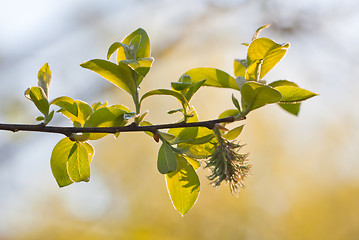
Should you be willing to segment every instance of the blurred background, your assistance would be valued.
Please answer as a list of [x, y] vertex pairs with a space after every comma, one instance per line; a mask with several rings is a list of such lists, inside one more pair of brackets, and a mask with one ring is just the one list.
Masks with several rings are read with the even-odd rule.
[[[246, 182], [246, 188], [236, 197], [231, 195], [227, 185], [214, 189], [206, 178], [207, 170], [199, 170], [201, 189], [199, 200], [184, 218], [172, 208], [163, 177], [156, 169], [156, 161], [159, 145], [142, 133], [121, 134], [116, 141], [111, 135], [93, 144], [96, 150], [90, 183], [77, 183], [60, 190], [52, 176], [49, 162], [52, 149], [62, 136], [52, 134], [0, 132], [0, 239], [223, 239], [267, 240], [273, 239], [359, 239], [359, 171], [358, 146], [359, 140], [358, 81], [359, 2], [355, 0], [313, 0], [291, 1], [269, 0], [215, 0], [179, 1], [161, 0], [103, 1], [81, 0], [76, 1], [16, 0], [10, 1], [0, 0], [0, 123], [34, 123], [38, 113], [32, 103], [22, 96], [26, 89], [37, 84], [37, 72], [44, 63], [49, 62], [53, 77], [49, 98], [65, 95], [91, 103], [99, 100], [122, 104], [133, 107], [128, 94], [115, 87], [94, 73], [79, 67], [80, 63], [95, 58], [105, 59], [108, 47], [139, 27], [145, 28], [150, 38], [155, 63], [142, 85], [143, 91], [159, 88], [170, 88], [170, 81], [176, 81], [186, 70], [201, 66], [217, 67], [233, 75], [233, 59], [245, 57], [246, 48], [240, 43], [249, 42], [255, 30], [266, 23], [272, 26], [260, 34], [281, 43], [290, 42], [291, 46], [286, 56], [266, 77], [267, 81], [287, 79], [321, 95], [303, 103], [299, 117], [294, 117], [273, 104], [250, 114], [240, 138], [241, 143], [247, 143], [244, 151], [249, 152], [252, 165], [252, 175]], [[232, 107], [230, 96], [233, 90], [201, 89], [192, 102], [202, 120], [215, 118], [223, 111]], [[165, 97], [154, 97], [142, 107], [150, 110], [148, 121], [159, 123], [176, 121], [178, 116], [167, 116], [166, 111], [179, 105], [175, 100]], [[51, 124], [68, 126], [70, 122], [58, 115]]]

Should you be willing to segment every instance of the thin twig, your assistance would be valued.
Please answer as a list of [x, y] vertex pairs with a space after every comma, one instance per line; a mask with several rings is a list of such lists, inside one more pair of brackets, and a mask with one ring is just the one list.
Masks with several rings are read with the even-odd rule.
[[216, 123], [227, 123], [246, 119], [245, 117], [235, 118], [231, 116], [225, 118], [196, 122], [183, 122], [167, 124], [163, 124], [147, 126], [139, 126], [135, 123], [126, 126], [120, 127], [64, 127], [46, 126], [43, 124], [38, 124], [34, 125], [28, 124], [0, 124], [0, 130], [6, 130], [14, 132], [23, 131], [43, 132], [63, 134], [68, 137], [75, 133], [110, 133], [114, 134], [118, 132], [131, 132], [148, 131], [154, 133], [160, 129], [180, 128], [195, 127], [205, 127], [209, 129], [213, 129]]

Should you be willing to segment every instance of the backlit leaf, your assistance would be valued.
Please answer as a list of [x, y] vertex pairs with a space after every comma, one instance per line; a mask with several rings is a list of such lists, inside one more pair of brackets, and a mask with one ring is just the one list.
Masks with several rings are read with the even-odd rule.
[[242, 131], [244, 126], [245, 125], [241, 125], [241, 126], [235, 128], [229, 131], [225, 134], [224, 133], [223, 137], [229, 140], [233, 140], [237, 138]]
[[40, 87], [31, 87], [25, 91], [25, 96], [33, 102], [40, 112], [46, 115], [49, 113], [49, 103], [43, 89]]
[[263, 63], [261, 65], [260, 75], [259, 78], [262, 79], [284, 56], [290, 44], [278, 44], [270, 39], [266, 38], [258, 38], [251, 42], [248, 48], [248, 52], [247, 59], [248, 63], [250, 64], [257, 60], [263, 60]]
[[177, 162], [176, 155], [177, 155], [169, 144], [165, 141], [164, 141], [161, 146], [158, 153], [157, 166], [158, 169], [161, 174], [165, 174], [169, 173], [173, 171], [176, 171], [177, 167]]
[[38, 86], [42, 88], [44, 91], [46, 98], [48, 98], [48, 95], [49, 87], [51, 83], [52, 78], [51, 73], [51, 71], [49, 67], [48, 63], [45, 63], [40, 69], [38, 73]]
[[246, 67], [247, 63], [245, 59], [235, 59], [234, 62], [234, 75], [237, 77], [244, 77], [245, 75], [246, 70], [247, 66]]
[[57, 143], [52, 152], [50, 163], [52, 172], [59, 186], [62, 187], [72, 184], [73, 182], [68, 175], [67, 166], [68, 157], [71, 149], [77, 143], [72, 141], [67, 137], [66, 137]]
[[166, 89], [155, 89], [157, 90], [152, 90], [144, 94], [141, 98], [140, 102], [141, 102], [145, 99], [150, 96], [157, 95], [166, 95], [175, 97], [180, 101], [182, 105], [187, 106], [188, 106], [188, 102], [185, 97], [181, 94], [175, 91], [170, 90]]
[[182, 215], [186, 214], [192, 207], [195, 203], [198, 197], [200, 189], [200, 182], [198, 177], [194, 169], [191, 164], [190, 165], [184, 157], [178, 156], [177, 161], [178, 159], [178, 167], [176, 171], [166, 174], [166, 180], [167, 188], [171, 198], [172, 203], [178, 212]]
[[77, 117], [78, 115], [78, 107], [76, 101], [69, 97], [65, 96], [61, 97], [59, 97], [55, 99], [50, 102], [50, 105], [55, 105], [67, 111], [73, 115]]
[[[84, 127], [117, 127], [124, 126], [126, 123], [124, 116], [127, 112], [121, 109], [113, 107], [104, 107], [97, 110], [89, 116], [84, 125]], [[88, 133], [84, 134], [88, 136], [90, 140], [95, 140], [103, 137], [107, 135], [107, 133]]]
[[89, 155], [87, 151], [87, 149], [83, 144], [79, 142], [75, 142], [75, 143], [70, 150], [68, 157], [67, 164], [67, 168], [68, 174], [71, 180], [75, 182], [79, 182], [83, 181], [88, 182], [90, 179], [90, 170]]
[[314, 93], [305, 89], [299, 88], [300, 87], [288, 86], [279, 86], [274, 88], [279, 91], [282, 95], [283, 96], [281, 102], [282, 103], [297, 103], [308, 99], [317, 95], [317, 94]]
[[132, 74], [133, 74], [133, 70], [125, 64], [120, 62], [118, 65], [106, 60], [98, 59], [94, 59], [81, 64], [80, 66], [88, 69], [93, 71], [97, 73], [118, 87], [124, 90], [132, 95], [136, 93], [136, 84]]
[[280, 102], [279, 101], [283, 98], [279, 91], [269, 86], [260, 84], [256, 82], [251, 82], [244, 83], [241, 88], [241, 92], [242, 98], [249, 107], [252, 110], [263, 106], [267, 104]]
[[137, 51], [137, 57], [140, 58], [146, 58], [150, 57], [151, 50], [150, 45], [150, 41], [148, 36], [145, 30], [141, 28], [139, 28], [127, 36], [126, 35], [125, 39], [121, 42], [127, 45], [130, 45], [130, 43], [133, 39], [135, 37], [138, 35], [140, 36], [140, 42]]
[[74, 123], [78, 123], [79, 126], [83, 126], [85, 122], [89, 115], [93, 114], [93, 110], [91, 106], [90, 106], [85, 102], [79, 100], [75, 100], [76, 103], [78, 108], [78, 115], [76, 116], [66, 110], [62, 108], [58, 111], [68, 118]]
[[239, 114], [239, 110], [237, 109], [231, 109], [227, 110], [220, 114], [218, 118], [219, 118], [219, 119], [228, 117], [233, 116], [235, 116]]
[[230, 88], [234, 89], [239, 90], [239, 87], [237, 86], [236, 79], [231, 76], [227, 73], [221, 70], [214, 68], [202, 67], [198, 67], [200, 68], [195, 68], [188, 71], [185, 74], [190, 76], [194, 84], [195, 83], [196, 83], [203, 80], [207, 81], [203, 84], [206, 86], [211, 86], [225, 88]]

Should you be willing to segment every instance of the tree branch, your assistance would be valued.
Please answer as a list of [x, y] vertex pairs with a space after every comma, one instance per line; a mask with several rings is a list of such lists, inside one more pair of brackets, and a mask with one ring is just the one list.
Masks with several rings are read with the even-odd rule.
[[0, 130], [6, 130], [14, 132], [23, 131], [43, 132], [63, 134], [68, 137], [75, 133], [110, 133], [114, 134], [118, 132], [131, 132], [148, 131], [154, 133], [160, 129], [180, 128], [195, 127], [205, 127], [209, 129], [213, 129], [216, 123], [227, 123], [246, 119], [245, 116], [237, 118], [231, 116], [225, 118], [196, 122], [183, 122], [167, 124], [163, 124], [147, 126], [139, 126], [135, 123], [126, 126], [120, 127], [63, 127], [47, 126], [43, 124], [38, 124], [34, 125], [28, 124], [0, 124]]

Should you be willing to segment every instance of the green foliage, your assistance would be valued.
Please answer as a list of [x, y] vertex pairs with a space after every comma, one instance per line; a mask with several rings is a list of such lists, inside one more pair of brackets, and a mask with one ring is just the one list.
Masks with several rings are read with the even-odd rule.
[[[225, 181], [233, 193], [238, 193], [249, 173], [250, 166], [247, 155], [239, 152], [243, 145], [239, 145], [236, 140], [243, 130], [244, 124], [227, 130], [227, 124], [232, 121], [244, 120], [250, 112], [266, 105], [275, 103], [291, 114], [298, 115], [301, 102], [318, 95], [300, 87], [296, 83], [286, 80], [280, 80], [267, 84], [264, 77], [284, 56], [290, 44], [279, 44], [268, 38], [258, 38], [259, 33], [269, 25], [266, 25], [257, 29], [250, 43], [244, 44], [248, 49], [246, 59], [234, 59], [234, 77], [219, 69], [206, 67], [193, 68], [185, 72], [177, 82], [171, 82], [171, 89], [153, 89], [140, 96], [140, 85], [150, 70], [154, 61], [151, 55], [150, 42], [147, 33], [141, 27], [128, 35], [120, 42], [113, 43], [108, 50], [106, 59], [93, 59], [81, 64], [80, 66], [95, 72], [113, 84], [131, 95], [135, 109], [119, 104], [108, 106], [107, 102], [90, 104], [64, 96], [49, 101], [49, 87], [52, 79], [49, 64], [42, 66], [38, 74], [38, 86], [26, 89], [25, 96], [32, 101], [42, 115], [35, 119], [46, 125], [53, 119], [54, 111], [50, 107], [58, 107], [57, 111], [69, 119], [75, 128], [71, 131], [67, 127], [62, 133], [67, 136], [54, 147], [50, 161], [53, 174], [59, 186], [64, 187], [75, 182], [90, 181], [90, 164], [94, 154], [94, 148], [86, 141], [100, 139], [112, 132], [117, 138], [121, 131], [141, 130], [158, 142], [162, 142], [158, 152], [157, 167], [159, 172], [166, 175], [167, 188], [174, 207], [183, 215], [189, 211], [199, 196], [200, 182], [196, 172], [202, 165], [212, 171], [208, 177], [216, 188]], [[190, 101], [203, 86], [232, 89], [235, 93], [230, 97], [235, 108], [223, 111], [216, 120], [200, 122], [198, 115]], [[149, 114], [148, 110], [142, 111], [141, 104], [147, 98], [160, 95], [176, 97], [182, 108], [167, 110], [168, 114], [182, 113], [182, 117], [175, 123], [166, 125], [168, 132], [158, 131], [164, 128], [146, 121], [145, 117]], [[111, 57], [117, 51], [115, 62], [110, 61]], [[104, 133], [103, 127], [111, 130]], [[228, 117], [233, 120], [224, 119]]]
[[198, 197], [200, 189], [200, 182], [195, 170], [191, 164], [182, 156], [177, 156], [177, 169], [167, 174], [166, 175], [166, 180], [167, 188], [174, 206], [181, 215], [186, 214], [192, 207], [196, 201]]

